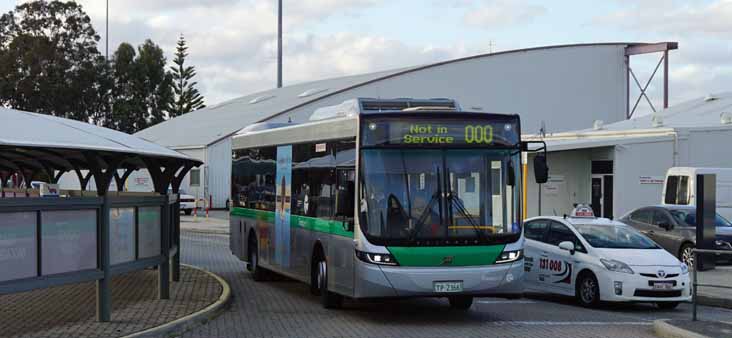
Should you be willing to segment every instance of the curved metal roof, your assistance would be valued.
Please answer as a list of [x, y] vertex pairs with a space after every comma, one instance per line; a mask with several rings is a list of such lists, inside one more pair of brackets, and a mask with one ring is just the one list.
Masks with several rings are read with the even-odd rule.
[[483, 54], [418, 66], [359, 75], [342, 77], [297, 84], [256, 93], [231, 100], [174, 118], [136, 133], [135, 135], [159, 144], [178, 149], [187, 148], [200, 148], [216, 142], [233, 134], [252, 123], [261, 122], [274, 116], [280, 115], [327, 97], [382, 80], [439, 66], [481, 58], [514, 53], [523, 53], [550, 49], [614, 45], [631, 46], [641, 46], [650, 44], [630, 42], [614, 42], [610, 43], [593, 43], [547, 46], [512, 50]]
[[11, 147], [83, 150], [130, 154], [187, 161], [195, 163], [199, 162], [183, 154], [128, 134], [78, 121], [51, 116], [0, 107], [0, 147], [6, 148]]

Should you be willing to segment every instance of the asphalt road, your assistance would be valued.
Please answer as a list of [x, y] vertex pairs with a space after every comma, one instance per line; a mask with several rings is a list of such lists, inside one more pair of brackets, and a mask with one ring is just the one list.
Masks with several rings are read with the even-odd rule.
[[[347, 302], [343, 310], [327, 310], [322, 308], [317, 297], [311, 296], [307, 285], [292, 281], [254, 282], [242, 263], [229, 253], [227, 235], [184, 232], [182, 236], [183, 262], [203, 267], [219, 274], [230, 283], [234, 298], [230, 309], [209, 323], [184, 334], [183, 337], [411, 337], [419, 338], [448, 337], [653, 337], [652, 321], [656, 319], [689, 319], [691, 306], [684, 303], [675, 310], [660, 310], [649, 304], [606, 306], [600, 309], [587, 309], [577, 306], [571, 298], [532, 295], [528, 298], [513, 300], [487, 298], [477, 299], [469, 312], [451, 310], [444, 299], [420, 299], [395, 301]], [[731, 320], [732, 310], [701, 307], [700, 318], [707, 320]]]

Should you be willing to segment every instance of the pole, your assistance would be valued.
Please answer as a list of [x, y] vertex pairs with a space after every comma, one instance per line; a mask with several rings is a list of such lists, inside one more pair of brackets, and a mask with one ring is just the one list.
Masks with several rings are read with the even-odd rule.
[[538, 205], [538, 211], [537, 216], [541, 216], [542, 214], [542, 195], [541, 190], [542, 184], [538, 184]]
[[99, 263], [103, 274], [103, 278], [96, 281], [96, 317], [98, 322], [109, 322], [111, 319], [111, 297], [110, 282], [111, 278], [110, 263], [110, 202], [106, 192], [103, 196], [103, 204], [100, 211], [99, 221], [100, 223], [100, 241], [99, 245], [100, 251]]
[[106, 19], [105, 26], [106, 24], [105, 39], [105, 56], [107, 63], [109, 60], [109, 0], [107, 0], [106, 3]]
[[693, 321], [697, 321], [697, 287], [698, 289], [697, 282], [698, 284], [697, 277], [697, 269], [699, 256], [697, 252], [695, 251], [693, 252], [694, 258], [694, 263], [692, 268], [693, 270], [693, 294], [692, 298], [693, 308]]
[[278, 0], [278, 44], [277, 42], [278, 47], [277, 56], [278, 60], [277, 61], [277, 88], [282, 88], [282, 29], [282, 0]]
[[664, 109], [669, 107], [668, 106], [668, 91], [669, 73], [669, 69], [668, 56], [669, 54], [667, 49], [665, 52], [664, 50], [664, 92], [663, 105]]

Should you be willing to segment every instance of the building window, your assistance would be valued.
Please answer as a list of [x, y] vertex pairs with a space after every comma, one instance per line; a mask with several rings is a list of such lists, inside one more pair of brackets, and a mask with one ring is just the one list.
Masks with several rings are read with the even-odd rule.
[[190, 186], [200, 186], [200, 169], [191, 169], [190, 172]]

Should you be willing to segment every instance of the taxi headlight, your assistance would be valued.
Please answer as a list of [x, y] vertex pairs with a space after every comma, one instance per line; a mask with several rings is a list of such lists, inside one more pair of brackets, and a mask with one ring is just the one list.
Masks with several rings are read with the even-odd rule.
[[509, 263], [517, 261], [523, 258], [523, 251], [521, 248], [520, 250], [506, 251], [502, 252], [500, 256], [496, 260], [495, 264], [498, 264]]
[[356, 256], [361, 260], [368, 263], [380, 265], [387, 265], [394, 266], [399, 265], [396, 259], [391, 254], [377, 253], [371, 253], [359, 251], [356, 251]]
[[634, 274], [634, 271], [626, 264], [622, 262], [616, 260], [600, 259], [601, 263], [609, 270], [611, 271], [632, 274]]
[[681, 273], [684, 274], [684, 275], [689, 273], [689, 270], [688, 265], [682, 262], [680, 266], [681, 268]]

